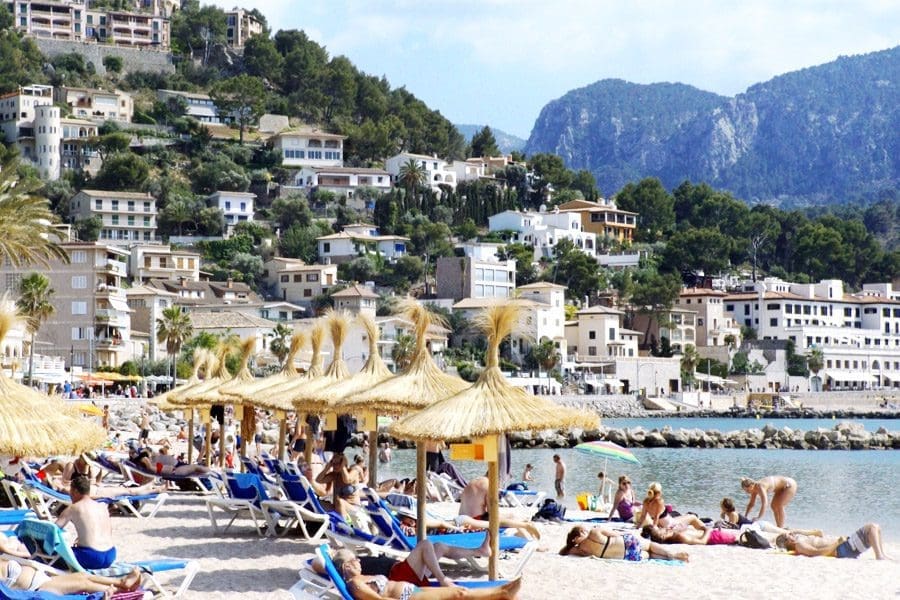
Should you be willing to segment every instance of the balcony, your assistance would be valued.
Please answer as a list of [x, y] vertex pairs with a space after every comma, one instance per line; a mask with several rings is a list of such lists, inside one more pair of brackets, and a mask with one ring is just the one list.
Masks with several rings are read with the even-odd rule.
[[98, 350], [107, 349], [119, 349], [124, 347], [122, 339], [117, 337], [107, 337], [98, 337], [94, 339], [94, 345]]

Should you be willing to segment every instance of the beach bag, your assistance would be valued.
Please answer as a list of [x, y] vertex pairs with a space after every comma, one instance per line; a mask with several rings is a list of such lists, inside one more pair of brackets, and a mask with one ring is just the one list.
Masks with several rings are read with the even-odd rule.
[[561, 521], [565, 519], [566, 508], [558, 503], [553, 498], [546, 498], [537, 513], [531, 519], [536, 520]]
[[738, 541], [739, 544], [747, 548], [760, 549], [767, 549], [771, 548], [770, 542], [763, 535], [756, 531], [748, 529], [742, 533]]

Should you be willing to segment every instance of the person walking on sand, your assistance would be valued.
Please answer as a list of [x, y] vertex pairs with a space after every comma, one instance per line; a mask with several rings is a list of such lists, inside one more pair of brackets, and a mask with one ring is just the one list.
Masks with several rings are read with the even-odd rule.
[[741, 488], [751, 496], [744, 514], [748, 518], [757, 498], [760, 502], [760, 511], [755, 520], [761, 519], [765, 514], [770, 504], [768, 495], [772, 492], [771, 507], [777, 527], [785, 527], [785, 508], [795, 496], [797, 491], [797, 484], [794, 479], [784, 476], [768, 476], [756, 481], [745, 477], [741, 479]]
[[565, 488], [566, 466], [564, 462], [558, 454], [553, 454], [553, 460], [555, 464], [555, 487], [557, 495], [557, 499], [563, 499], [565, 496]]
[[57, 527], [64, 528], [67, 523], [73, 523], [77, 533], [77, 540], [72, 549], [76, 558], [84, 569], [103, 569], [108, 567], [116, 560], [116, 550], [112, 538], [112, 530], [108, 506], [93, 499], [90, 494], [91, 482], [86, 476], [76, 475], [72, 480], [70, 492], [73, 502], [61, 513], [56, 522]]

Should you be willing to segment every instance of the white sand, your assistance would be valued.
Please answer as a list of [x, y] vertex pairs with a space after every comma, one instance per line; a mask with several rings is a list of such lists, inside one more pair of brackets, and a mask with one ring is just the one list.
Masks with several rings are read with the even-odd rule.
[[[876, 561], [870, 551], [857, 560], [797, 557], [772, 551], [753, 550], [736, 547], [684, 547], [691, 553], [691, 562], [684, 566], [649, 564], [558, 556], [570, 525], [540, 524], [546, 551], [536, 553], [524, 570], [521, 600], [542, 600], [550, 598], [692, 598], [763, 598], [777, 596], [804, 599], [892, 598], [900, 594], [900, 564], [896, 561]], [[121, 560], [133, 560], [167, 556], [199, 560], [201, 567], [188, 598], [289, 598], [287, 591], [295, 582], [300, 563], [310, 555], [312, 546], [298, 538], [258, 538], [249, 519], [238, 519], [227, 535], [213, 535], [203, 500], [184, 496], [171, 499], [155, 518], [146, 520], [116, 516], [113, 523]], [[900, 539], [887, 542], [887, 553], [900, 558]], [[453, 510], [447, 506], [438, 506], [436, 510]], [[523, 515], [531, 510], [518, 509]]]

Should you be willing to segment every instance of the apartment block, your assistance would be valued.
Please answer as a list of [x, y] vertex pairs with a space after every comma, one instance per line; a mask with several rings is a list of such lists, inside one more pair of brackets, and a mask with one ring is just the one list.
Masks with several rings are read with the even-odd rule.
[[436, 263], [436, 290], [438, 298], [450, 298], [457, 301], [467, 298], [510, 298], [515, 288], [516, 260], [501, 260], [496, 256], [501, 244], [467, 243], [457, 245], [454, 257], [439, 257]]
[[226, 39], [229, 46], [236, 49], [242, 49], [249, 39], [257, 35], [261, 35], [264, 31], [263, 23], [251, 12], [240, 8], [235, 7], [234, 9], [225, 12], [227, 22]]
[[70, 215], [74, 220], [99, 217], [102, 222], [99, 240], [116, 244], [127, 244], [137, 242], [152, 242], [156, 240], [157, 220], [156, 199], [148, 193], [126, 192], [87, 189], [80, 192], [71, 199], [69, 205]]
[[275, 257], [264, 264], [264, 276], [267, 287], [271, 290], [272, 297], [298, 304], [307, 308], [315, 297], [321, 295], [326, 290], [337, 283], [337, 265], [308, 265], [303, 260], [280, 257]]
[[141, 348], [141, 356], [152, 361], [165, 359], [167, 355], [165, 343], [158, 341], [156, 334], [158, 320], [162, 318], [164, 310], [174, 305], [178, 296], [168, 291], [143, 285], [135, 285], [125, 291], [128, 306], [131, 310], [131, 320], [132, 334], [146, 334], [146, 348]]
[[274, 148], [282, 157], [282, 166], [290, 168], [298, 168], [307, 167], [326, 168], [343, 167], [343, 144], [346, 136], [330, 133], [313, 128], [304, 127], [281, 131], [270, 138]]
[[40, 328], [37, 340], [44, 354], [69, 357], [69, 364], [91, 369], [101, 365], [117, 366], [133, 357], [134, 349], [131, 338], [131, 314], [123, 286], [127, 279], [127, 250], [101, 243], [64, 242], [60, 245], [69, 257], [68, 263], [53, 259], [48, 267], [16, 267], [7, 262], [0, 269], [5, 290], [17, 298], [20, 281], [25, 275], [39, 270], [49, 278], [54, 291], [52, 300], [56, 311]]

